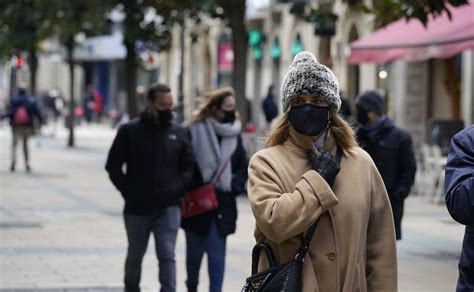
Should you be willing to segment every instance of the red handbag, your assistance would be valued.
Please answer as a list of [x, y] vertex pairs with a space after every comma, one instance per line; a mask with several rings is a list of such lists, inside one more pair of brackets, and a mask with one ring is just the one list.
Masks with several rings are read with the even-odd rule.
[[217, 177], [210, 183], [197, 188], [189, 192], [187, 192], [181, 200], [181, 214], [183, 218], [187, 218], [203, 214], [209, 212], [218, 208], [218, 202], [216, 193], [214, 185], [220, 178], [223, 173], [228, 162], [226, 162], [220, 171]]

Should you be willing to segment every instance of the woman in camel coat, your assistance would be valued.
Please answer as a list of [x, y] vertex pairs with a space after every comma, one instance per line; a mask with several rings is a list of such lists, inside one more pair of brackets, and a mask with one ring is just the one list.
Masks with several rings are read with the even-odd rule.
[[[393, 291], [397, 291], [397, 264], [394, 226], [388, 197], [381, 177], [369, 155], [357, 146], [352, 129], [337, 113], [340, 107], [339, 87], [334, 74], [326, 67], [318, 63], [312, 53], [302, 52], [296, 56], [283, 83], [282, 90], [282, 102], [284, 114], [277, 123], [268, 140], [268, 148], [256, 153], [250, 160], [248, 194], [256, 222], [255, 237], [258, 243], [264, 241], [272, 247], [278, 264], [287, 263], [295, 257], [304, 233], [322, 215], [304, 262], [302, 274], [302, 292]], [[335, 155], [338, 146], [343, 153], [340, 165], [323, 162], [322, 153]], [[264, 255], [260, 259], [259, 272], [269, 266]]]

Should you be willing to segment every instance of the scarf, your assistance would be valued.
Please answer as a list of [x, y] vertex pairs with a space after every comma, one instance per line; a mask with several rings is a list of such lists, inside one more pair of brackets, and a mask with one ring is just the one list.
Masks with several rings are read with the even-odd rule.
[[331, 132], [330, 128], [323, 132], [319, 138], [315, 141], [313, 141], [312, 137], [298, 133], [291, 125], [289, 131], [289, 136], [288, 138], [289, 142], [306, 150], [311, 150], [319, 157], [323, 150], [328, 150], [334, 155], [337, 149], [335, 140]]
[[[220, 179], [215, 183], [216, 189], [228, 192], [232, 191], [231, 185], [232, 179], [232, 167], [231, 158], [237, 147], [237, 139], [241, 129], [241, 123], [238, 119], [233, 123], [221, 123], [212, 118], [209, 118], [204, 121], [199, 122], [191, 126], [192, 145], [197, 162], [199, 168], [204, 182], [209, 183], [214, 180], [220, 171], [224, 168]], [[220, 143], [218, 137], [221, 138]]]
[[368, 133], [366, 134], [372, 135], [377, 133], [384, 125], [387, 119], [385, 116], [383, 117], [382, 117], [380, 121], [375, 125], [371, 127], [367, 127], [363, 126], [363, 129]]

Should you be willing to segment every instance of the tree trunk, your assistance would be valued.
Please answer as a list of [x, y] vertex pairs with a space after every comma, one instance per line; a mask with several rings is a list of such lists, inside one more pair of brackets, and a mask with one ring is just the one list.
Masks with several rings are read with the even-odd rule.
[[[35, 22], [30, 19], [26, 21], [28, 29], [32, 34], [32, 38], [29, 47], [28, 55], [30, 79], [30, 94], [34, 96], [36, 95], [36, 80], [38, 63], [37, 54], [38, 34], [39, 28], [35, 26]], [[26, 3], [31, 13], [35, 11], [35, 1], [28, 1], [24, 3]]]
[[70, 96], [68, 124], [69, 130], [68, 147], [74, 147], [75, 145], [74, 125], [75, 119], [75, 114], [74, 109], [75, 111], [74, 88], [74, 63], [73, 56], [74, 40], [71, 38], [67, 43], [68, 58], [68, 62], [70, 73]]
[[246, 79], [247, 57], [247, 32], [245, 24], [245, 14], [246, 0], [224, 0], [222, 3], [226, 14], [229, 19], [232, 32], [232, 39], [234, 54], [234, 65], [232, 77], [232, 83], [236, 94], [237, 108], [241, 116], [242, 121], [244, 124], [248, 122], [250, 116], [249, 109], [249, 105], [246, 96]]
[[137, 74], [136, 76], [137, 64], [135, 46], [134, 42], [124, 41], [127, 50], [126, 63], [126, 75], [127, 81], [126, 85], [127, 95], [127, 107], [130, 118], [138, 117], [138, 113], [136, 97], [136, 84]]
[[34, 47], [30, 50], [29, 54], [29, 58], [30, 68], [29, 66], [30, 72], [30, 93], [35, 96], [37, 87], [36, 85], [37, 71], [38, 66], [37, 51], [35, 47]]

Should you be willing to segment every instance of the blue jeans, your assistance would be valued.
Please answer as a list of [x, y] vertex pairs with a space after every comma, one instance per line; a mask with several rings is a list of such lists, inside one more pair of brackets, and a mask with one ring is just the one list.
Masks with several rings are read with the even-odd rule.
[[207, 252], [208, 264], [208, 272], [210, 280], [210, 287], [209, 291], [214, 292], [221, 292], [223, 283], [225, 267], [226, 243], [226, 237], [219, 234], [215, 220], [213, 220], [207, 237], [192, 232], [186, 231], [186, 257], [187, 279], [186, 284], [188, 288], [195, 288], [198, 286], [199, 276], [199, 272], [204, 252]]
[[159, 279], [161, 286], [161, 292], [176, 292], [176, 286], [175, 248], [177, 233], [180, 223], [181, 216], [179, 207], [173, 206], [165, 209], [158, 217], [154, 216], [124, 215], [124, 218], [128, 241], [128, 247], [127, 256], [125, 264], [125, 287], [126, 291], [140, 291], [139, 283], [140, 281], [142, 260], [147, 248], [150, 233], [154, 234], [156, 253], [159, 264]]

